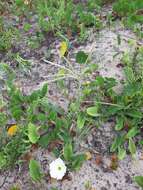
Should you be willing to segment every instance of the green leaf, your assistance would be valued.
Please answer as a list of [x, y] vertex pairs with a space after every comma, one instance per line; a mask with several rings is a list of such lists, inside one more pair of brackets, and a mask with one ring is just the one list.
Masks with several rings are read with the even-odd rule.
[[133, 128], [129, 130], [126, 136], [126, 138], [131, 138], [137, 135], [140, 131], [135, 127], [133, 127]]
[[30, 177], [31, 175], [32, 180], [36, 181], [40, 181], [42, 177], [41, 170], [39, 164], [36, 160], [30, 160], [29, 167], [30, 173]]
[[123, 136], [119, 136], [115, 138], [111, 146], [110, 151], [113, 152], [117, 150], [119, 146], [123, 143], [124, 137]]
[[121, 161], [122, 160], [125, 158], [126, 154], [126, 150], [122, 148], [119, 147], [118, 150], [118, 157]]
[[118, 45], [121, 45], [121, 37], [119, 33], [117, 36]]
[[30, 123], [29, 122], [28, 129], [28, 137], [31, 143], [35, 143], [33, 144], [37, 143], [38, 139], [39, 141], [40, 135], [38, 133], [38, 129], [37, 128], [34, 124]]
[[76, 55], [76, 62], [80, 64], [84, 64], [86, 61], [88, 57], [88, 56], [85, 52], [81, 51], [79, 51]]
[[96, 69], [97, 71], [98, 66], [95, 64], [90, 64], [89, 66], [84, 69], [83, 73], [88, 74], [93, 73]]
[[53, 187], [49, 190], [58, 190], [58, 189]]
[[[131, 83], [130, 83], [124, 86], [123, 93], [125, 95], [128, 97], [132, 97], [137, 95], [141, 93], [141, 84], [138, 82], [133, 82]], [[130, 112], [133, 111], [131, 108]]]
[[46, 97], [45, 96], [47, 93], [48, 89], [48, 85], [46, 84], [44, 84], [40, 92], [40, 98]]
[[83, 114], [79, 114], [78, 118], [77, 119], [77, 128], [80, 130], [83, 128], [85, 123], [86, 119]]
[[23, 4], [23, 0], [15, 0], [16, 5], [20, 6], [21, 5]]
[[73, 155], [72, 143], [71, 145], [71, 143], [67, 143], [64, 147], [63, 155], [66, 161], [70, 161]]
[[52, 137], [53, 136], [49, 134], [45, 134], [47, 135], [44, 135], [40, 138], [38, 143], [39, 143], [42, 148], [47, 148], [48, 144], [53, 140]]
[[39, 113], [37, 116], [37, 120], [41, 121], [42, 122], [48, 121], [47, 120], [47, 116], [43, 113]]
[[7, 162], [5, 157], [4, 154], [0, 152], [0, 169], [1, 169], [5, 166]]
[[33, 91], [31, 95], [30, 94], [29, 99], [30, 103], [38, 99], [39, 97], [39, 90], [34, 90], [36, 91]]
[[15, 106], [11, 107], [11, 112], [13, 117], [17, 120], [19, 120], [23, 114], [21, 107], [18, 105], [13, 105]]
[[135, 182], [141, 187], [143, 188], [143, 176], [138, 176], [134, 177]]
[[106, 110], [106, 115], [109, 116], [117, 114], [119, 111], [123, 109], [122, 107], [114, 106], [108, 106], [108, 108]]
[[72, 169], [77, 170], [79, 170], [83, 163], [86, 159], [86, 156], [83, 154], [79, 154], [81, 155], [75, 155], [72, 159]]
[[124, 121], [123, 117], [117, 117], [116, 126], [115, 125], [115, 130], [117, 130], [117, 131], [122, 129], [124, 126]]
[[96, 117], [100, 116], [100, 114], [98, 112], [98, 106], [95, 106], [87, 108], [87, 114], [91, 116]]
[[96, 84], [99, 86], [103, 86], [104, 84], [104, 78], [100, 76], [97, 76], [95, 80]]
[[141, 112], [140, 111], [132, 110], [128, 110], [126, 114], [127, 115], [134, 118], [139, 118], [140, 120], [143, 116]]
[[128, 82], [131, 83], [135, 81], [135, 78], [133, 70], [131, 67], [125, 67], [124, 72], [125, 70], [125, 75]]
[[131, 139], [129, 139], [129, 147], [128, 147], [131, 154], [134, 155], [136, 152], [136, 146], [133, 140]]

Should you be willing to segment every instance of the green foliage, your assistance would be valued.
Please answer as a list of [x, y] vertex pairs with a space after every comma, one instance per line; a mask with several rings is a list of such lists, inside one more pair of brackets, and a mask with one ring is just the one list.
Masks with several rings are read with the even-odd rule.
[[[57, 0], [49, 1], [43, 1], [37, 0], [33, 1], [27, 5], [22, 2], [24, 1], [19, 0], [14, 2], [13, 5], [12, 10], [17, 12], [17, 16], [24, 15], [28, 17], [30, 16], [29, 11], [29, 10], [38, 15], [38, 24], [41, 31], [61, 31], [67, 34], [67, 30], [71, 30], [71, 34], [79, 33], [81, 39], [85, 37], [86, 37], [86, 27], [94, 26], [94, 27], [98, 29], [102, 26], [100, 19], [96, 17], [97, 16], [93, 13], [95, 9], [100, 10], [100, 4], [98, 0], [91, 0], [87, 2], [87, 6], [86, 7], [84, 3], [75, 3], [71, 0], [67, 1], [65, 0], [55, 1]], [[24, 26], [24, 28], [29, 30], [30, 25], [29, 24]]]
[[58, 190], [58, 189], [53, 187], [49, 190]]
[[0, 169], [2, 169], [6, 164], [6, 159], [4, 154], [2, 153], [0, 153]]
[[86, 156], [83, 154], [78, 154], [74, 156], [73, 156], [71, 164], [71, 168], [75, 170], [79, 170], [83, 163], [86, 159]]
[[73, 156], [72, 144], [69, 143], [65, 145], [64, 148], [63, 155], [65, 160], [69, 161]]
[[18, 35], [18, 30], [15, 30], [17, 29], [10, 27], [12, 28], [4, 29], [4, 26], [2, 30], [0, 33], [0, 51], [3, 52], [7, 51], [12, 48], [12, 47], [14, 43], [14, 41], [17, 37], [18, 40], [19, 33]]
[[80, 113], [77, 118], [77, 127], [79, 131], [83, 130], [86, 120], [86, 118], [84, 114], [82, 113]]
[[[111, 152], [117, 152], [119, 159], [123, 159], [125, 157], [127, 149], [133, 156], [136, 152], [136, 146], [139, 142], [140, 145], [142, 141], [138, 142], [136, 141], [136, 137], [142, 133], [142, 124], [143, 114], [142, 110], [143, 94], [143, 87], [142, 89], [143, 79], [142, 67], [143, 55], [141, 49], [141, 47], [135, 49], [135, 51], [131, 54], [126, 54], [126, 60], [123, 56], [123, 61], [125, 65], [124, 69], [126, 78], [126, 80], [123, 85], [123, 89], [120, 93], [116, 93], [113, 88], [117, 84], [113, 79], [107, 78], [98, 77], [94, 83], [89, 83], [89, 94], [91, 97], [93, 85], [97, 85], [96, 86], [95, 90], [99, 92], [94, 96], [94, 99], [92, 107], [88, 107], [86, 110], [87, 114], [99, 121], [105, 121], [110, 118], [115, 118], [115, 130], [118, 136], [114, 140], [110, 149]], [[128, 148], [124, 145], [128, 143]], [[110, 100], [107, 103], [106, 100]], [[86, 90], [87, 92], [87, 85]]]
[[87, 61], [88, 57], [88, 55], [82, 51], [79, 51], [76, 55], [76, 62], [82, 64], [83, 64]]
[[133, 140], [130, 138], [129, 141], [129, 150], [132, 155], [134, 155], [136, 152], [136, 146]]
[[143, 176], [136, 176], [134, 179], [137, 184], [141, 187], [143, 188]]
[[13, 185], [13, 186], [8, 189], [10, 190], [21, 190], [21, 188], [17, 185]]
[[87, 108], [87, 114], [94, 117], [98, 117], [99, 115], [98, 110], [98, 106], [93, 106], [95, 107], [91, 107]]
[[126, 150], [124, 148], [120, 147], [118, 149], [118, 157], [121, 161], [122, 160], [125, 158], [126, 154]]
[[132, 1], [128, 0], [119, 0], [115, 2], [113, 6], [113, 10], [119, 15], [123, 17], [125, 17], [124, 21], [126, 25], [132, 28], [133, 28], [135, 23], [141, 23], [142, 25], [143, 21], [142, 11], [143, 5], [143, 1], [141, 0], [136, 0]]
[[35, 160], [30, 160], [29, 167], [30, 173], [30, 177], [31, 175], [32, 180], [36, 181], [40, 181], [42, 177], [41, 169], [40, 168], [39, 163]]
[[[35, 5], [36, 9], [35, 11], [38, 13], [39, 17], [39, 23], [42, 29], [47, 31], [48, 30], [66, 30], [68, 27], [72, 29], [74, 32], [78, 30], [78, 28], [80, 28], [79, 24], [83, 23], [85, 25], [91, 25], [91, 24], [96, 26], [99, 22], [100, 21], [97, 21], [95, 16], [92, 13], [92, 12], [86, 10], [84, 5], [81, 3], [77, 4], [79, 5], [74, 4], [72, 0], [71, 0], [67, 2], [65, 0], [55, 1], [46, 1], [42, 2], [38, 0], [37, 0]], [[88, 5], [91, 6], [91, 4]]]
[[[63, 110], [48, 100], [46, 95], [48, 90], [47, 84], [44, 84], [42, 88], [34, 91], [28, 95], [24, 95], [22, 91], [15, 85], [15, 75], [7, 65], [2, 65], [3, 74], [7, 74], [7, 80], [3, 81], [6, 88], [5, 94], [7, 95], [7, 99], [4, 97], [5, 105], [2, 100], [0, 105], [5, 107], [4, 112], [2, 112], [0, 116], [1, 120], [0, 124], [3, 131], [0, 135], [1, 136], [0, 155], [0, 168], [4, 169], [7, 167], [14, 167], [14, 164], [17, 163], [24, 153], [25, 154], [32, 146], [32, 144], [38, 144], [39, 146], [46, 147], [52, 143], [57, 141], [62, 142], [62, 146], [55, 147], [51, 150], [58, 158], [61, 154], [68, 163], [70, 168], [75, 169], [79, 168], [85, 159], [84, 155], [77, 154], [74, 148], [74, 143], [72, 134], [70, 128], [73, 118], [69, 115], [65, 115]], [[38, 180], [40, 174], [37, 173], [38, 176], [34, 176], [35, 170], [38, 170], [38, 167], [35, 162], [31, 161], [29, 166], [30, 170], [30, 174], [33, 180]], [[17, 126], [17, 131], [9, 137], [8, 130], [6, 126], [9, 120], [13, 120], [15, 125]], [[84, 127], [84, 123], [82, 123], [78, 118], [78, 125], [77, 134]]]
[[29, 123], [28, 126], [28, 137], [31, 143], [35, 143], [33, 144], [37, 143], [40, 137], [39, 133], [38, 135], [38, 130], [35, 125], [34, 125], [31, 123]]

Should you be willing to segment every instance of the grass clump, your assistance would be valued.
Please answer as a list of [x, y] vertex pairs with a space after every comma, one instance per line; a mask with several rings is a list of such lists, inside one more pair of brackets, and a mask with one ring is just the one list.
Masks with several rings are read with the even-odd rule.
[[143, 1], [141, 0], [136, 0], [132, 1], [128, 0], [119, 0], [113, 4], [113, 9], [119, 16], [124, 17], [124, 23], [129, 27], [134, 28], [134, 25], [138, 23], [143, 24], [143, 14], [142, 16], [143, 10]]

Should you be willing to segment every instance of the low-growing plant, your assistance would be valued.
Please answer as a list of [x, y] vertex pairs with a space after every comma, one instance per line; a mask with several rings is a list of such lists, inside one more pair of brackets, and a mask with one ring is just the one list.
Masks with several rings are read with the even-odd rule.
[[[142, 62], [143, 58], [142, 47], [136, 48], [135, 49], [134, 53], [128, 55], [128, 59], [126, 54], [122, 57], [125, 65], [124, 69], [126, 78], [126, 80], [123, 85], [123, 89], [121, 93], [114, 92], [114, 88], [117, 84], [117, 81], [115, 79], [98, 76], [93, 80], [89, 80], [89, 76], [97, 69], [96, 65], [90, 63], [89, 66], [87, 61], [89, 57], [82, 51], [78, 52], [76, 56], [76, 62], [80, 64], [84, 64], [84, 70], [79, 72], [80, 73], [66, 69], [65, 70], [66, 71], [61, 73], [68, 78], [68, 73], [72, 79], [73, 77], [79, 86], [78, 91], [78, 95], [77, 99], [70, 104], [69, 111], [71, 117], [78, 121], [77, 122], [76, 125], [79, 133], [85, 135], [91, 126], [100, 126], [103, 121], [109, 120], [109, 118], [115, 118], [115, 129], [117, 136], [114, 141], [110, 149], [111, 153], [117, 151], [119, 159], [123, 159], [126, 155], [126, 152], [130, 152], [133, 156], [136, 152], [136, 144], [142, 144], [142, 139], [136, 143], [136, 136], [142, 134], [142, 121], [143, 117], [142, 110], [142, 103], [143, 99], [142, 92], [143, 92], [142, 85]], [[92, 105], [88, 108], [87, 105]], [[80, 136], [77, 138], [80, 139]]]
[[134, 28], [134, 26], [137, 22], [138, 23], [142, 24], [143, 22], [142, 10], [143, 6], [143, 1], [141, 0], [136, 0], [132, 1], [128, 0], [119, 0], [115, 2], [113, 6], [113, 9], [119, 16], [124, 17], [125, 17], [124, 22], [128, 27]]
[[143, 176], [135, 176], [134, 179], [137, 184], [143, 189]]
[[[25, 95], [15, 83], [15, 75], [13, 71], [5, 64], [1, 64], [1, 81], [3, 84], [4, 89], [2, 90], [1, 99], [1, 105], [0, 122], [1, 130], [0, 137], [1, 135], [0, 158], [0, 166], [1, 170], [10, 167], [14, 167], [15, 163], [20, 163], [22, 160], [22, 155], [26, 154], [35, 144], [42, 147], [46, 147], [51, 145], [53, 147], [51, 151], [55, 154], [56, 157], [62, 157], [67, 163], [71, 169], [78, 169], [81, 165], [85, 159], [85, 155], [83, 154], [76, 153], [76, 149], [74, 149], [74, 143], [73, 139], [74, 137], [71, 130], [72, 120], [69, 116], [65, 116], [64, 111], [59, 107], [53, 104], [48, 100], [46, 96], [47, 92], [47, 83], [41, 89], [33, 91], [30, 95]], [[30, 170], [30, 174], [33, 180], [39, 180], [42, 176], [40, 169], [36, 160], [31, 160], [29, 166]], [[3, 77], [6, 77], [6, 80], [3, 80]]]
[[11, 28], [13, 27], [5, 29], [4, 27], [0, 27], [2, 28], [0, 34], [0, 50], [1, 52], [5, 52], [11, 49], [14, 43], [15, 38], [16, 39], [18, 40], [19, 33], [17, 29]]
[[[142, 138], [140, 141], [136, 141], [136, 137], [142, 133], [142, 121], [143, 117], [142, 108], [142, 103], [143, 99], [142, 92], [143, 92], [142, 85], [142, 59], [143, 61], [142, 47], [135, 49], [135, 52], [130, 55], [126, 54], [123, 58], [125, 66], [124, 68], [126, 79], [125, 83], [123, 84], [123, 88], [121, 93], [117, 93], [113, 90], [116, 85], [116, 81], [113, 79], [105, 78], [101, 77], [97, 77], [94, 83], [98, 84], [98, 90], [100, 93], [100, 98], [97, 96], [93, 105], [87, 109], [87, 113], [91, 116], [96, 118], [103, 119], [103, 121], [106, 117], [108, 121], [109, 118], [115, 118], [115, 129], [117, 132], [117, 136], [114, 141], [111, 147], [110, 151], [113, 152], [117, 151], [119, 159], [123, 159], [128, 151], [133, 155], [136, 153], [136, 144], [142, 144]], [[128, 147], [127, 143], [128, 141]]]
[[48, 0], [42, 1], [37, 0], [35, 1], [26, 1], [30, 3], [23, 3], [25, 2], [21, 0], [17, 0], [13, 5], [13, 9], [15, 10], [17, 6], [18, 8], [18, 14], [21, 16], [25, 17], [25, 16], [29, 17], [30, 16], [28, 12], [30, 8], [34, 13], [38, 15], [38, 19], [39, 27], [42, 31], [51, 31], [56, 32], [60, 31], [66, 33], [64, 34], [70, 35], [79, 34], [80, 38], [81, 39], [85, 38], [86, 28], [87, 27], [93, 26], [97, 29], [101, 28], [102, 25], [100, 19], [95, 15], [94, 10], [96, 9], [98, 13], [100, 9], [99, 3], [100, 4], [97, 0], [88, 1], [87, 5], [86, 7], [84, 3], [74, 3], [72, 0], [68, 1], [63, 0], [57, 1], [46, 1]]

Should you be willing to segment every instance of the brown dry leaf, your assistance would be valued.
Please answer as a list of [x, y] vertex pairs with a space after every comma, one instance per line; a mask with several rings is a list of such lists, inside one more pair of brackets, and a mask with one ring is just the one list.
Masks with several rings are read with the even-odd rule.
[[33, 152], [39, 148], [38, 142], [37, 144], [32, 144], [31, 148], [31, 152]]
[[63, 144], [63, 142], [59, 140], [56, 140], [52, 142], [48, 145], [48, 151], [51, 152], [55, 147], [59, 147], [58, 146]]
[[118, 161], [118, 156], [115, 154], [114, 153], [111, 157], [111, 161]]
[[110, 169], [115, 170], [117, 170], [118, 166], [118, 162], [111, 162], [110, 167]]
[[143, 9], [139, 9], [141, 10], [137, 10], [136, 14], [139, 15], [143, 15]]
[[68, 28], [67, 31], [67, 35], [69, 39], [72, 37], [72, 32], [71, 28]]
[[141, 155], [140, 159], [143, 160], [143, 153], [141, 153]]
[[71, 181], [72, 179], [71, 175], [68, 174], [70, 173], [66, 173], [62, 180], [63, 181], [68, 180], [66, 181]]
[[96, 188], [92, 187], [91, 186], [90, 190], [96, 190]]
[[50, 178], [50, 183], [53, 184], [57, 183], [57, 180], [53, 178]]
[[113, 154], [111, 157], [111, 162], [109, 167], [111, 168], [109, 169], [116, 170], [117, 170], [118, 166], [118, 158], [116, 154]]
[[32, 155], [29, 151], [28, 153], [24, 154], [21, 159], [26, 161], [30, 161], [32, 159]]
[[96, 165], [100, 165], [102, 162], [102, 157], [99, 155], [97, 155], [95, 161]]
[[2, 128], [1, 127], [0, 130], [0, 136], [3, 132]]

